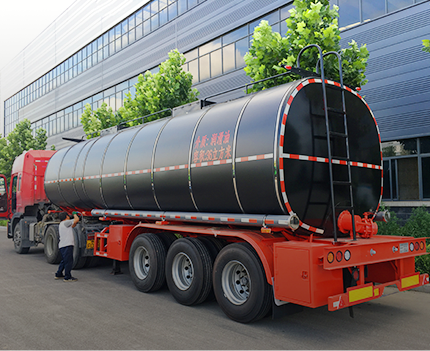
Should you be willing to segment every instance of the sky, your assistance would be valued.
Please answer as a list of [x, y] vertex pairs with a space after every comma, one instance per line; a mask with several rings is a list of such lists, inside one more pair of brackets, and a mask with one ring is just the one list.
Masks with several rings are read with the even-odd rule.
[[2, 68], [21, 52], [24, 48], [44, 30], [76, 0], [0, 0], [0, 37], [0, 69]]

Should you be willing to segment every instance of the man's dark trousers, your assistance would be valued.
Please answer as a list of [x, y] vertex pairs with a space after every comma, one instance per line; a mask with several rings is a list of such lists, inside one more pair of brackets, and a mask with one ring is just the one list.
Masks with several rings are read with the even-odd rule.
[[62, 257], [62, 261], [60, 263], [58, 268], [57, 275], [58, 276], [62, 274], [63, 268], [65, 271], [65, 279], [70, 279], [71, 277], [71, 272], [73, 264], [73, 252], [74, 246], [70, 245], [72, 246], [69, 246], [63, 247], [59, 249]]

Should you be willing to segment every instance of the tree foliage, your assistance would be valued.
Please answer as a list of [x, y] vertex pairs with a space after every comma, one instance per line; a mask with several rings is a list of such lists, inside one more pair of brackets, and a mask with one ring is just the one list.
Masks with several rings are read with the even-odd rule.
[[[182, 67], [186, 60], [184, 55], [177, 50], [174, 50], [168, 53], [169, 58], [160, 65], [159, 72], [154, 74], [148, 71], [138, 76], [138, 81], [135, 86], [136, 92], [133, 96], [130, 92], [126, 94], [123, 106], [115, 113], [103, 103], [101, 107], [95, 111], [91, 111], [91, 106], [87, 104], [81, 120], [84, 130], [88, 137], [94, 137], [99, 134], [94, 132], [114, 126], [126, 121], [137, 120], [127, 124], [131, 126], [142, 123], [141, 117], [166, 109], [170, 109], [197, 100], [198, 92], [196, 89], [192, 89], [192, 74], [184, 71]], [[157, 114], [147, 118], [145, 121], [151, 121], [165, 116], [167, 114]]]
[[101, 106], [95, 111], [93, 111], [90, 104], [86, 104], [84, 111], [81, 118], [81, 122], [83, 126], [84, 131], [90, 138], [95, 137], [99, 135], [98, 131], [114, 126], [118, 125], [122, 120], [121, 115], [117, 113], [114, 113], [111, 107], [108, 108], [106, 103], [104, 101]]
[[41, 128], [36, 131], [36, 136], [32, 136], [31, 124], [29, 120], [25, 119], [17, 124], [14, 130], [5, 138], [0, 138], [0, 173], [4, 174], [9, 179], [11, 175], [12, 167], [15, 158], [24, 152], [31, 149], [36, 150], [44, 150], [47, 144], [46, 139], [47, 141], [46, 131]]
[[423, 45], [423, 46], [422, 50], [426, 52], [430, 53], [430, 40], [428, 39], [424, 39], [423, 41], [422, 39]]
[[[329, 0], [294, 0], [294, 8], [290, 10], [290, 17], [286, 20], [288, 31], [284, 37], [273, 31], [267, 21], [262, 21], [255, 30], [251, 47], [249, 51], [245, 56], [245, 72], [255, 81], [286, 72], [284, 65], [296, 66], [297, 57], [301, 49], [310, 44], [318, 44], [324, 53], [332, 51], [339, 52], [341, 56], [344, 84], [354, 88], [366, 84], [365, 71], [369, 54], [365, 44], [359, 47], [355, 41], [351, 41], [348, 48], [340, 49], [340, 32], [338, 26], [338, 8], [335, 4], [331, 10]], [[300, 61], [301, 68], [311, 71], [315, 71], [319, 56], [317, 50], [313, 47], [302, 54]], [[325, 74], [332, 79], [339, 80], [339, 72], [337, 60], [333, 54], [324, 59]], [[276, 79], [255, 84], [252, 91], [256, 91], [291, 81], [299, 77], [292, 75], [287, 75]]]

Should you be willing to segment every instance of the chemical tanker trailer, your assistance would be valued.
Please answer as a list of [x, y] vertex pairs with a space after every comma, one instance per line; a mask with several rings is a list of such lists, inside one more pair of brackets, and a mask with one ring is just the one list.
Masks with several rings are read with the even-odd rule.
[[[181, 304], [190, 305], [201, 303], [213, 292], [221, 308], [231, 319], [241, 322], [255, 321], [280, 305], [316, 307], [327, 305], [331, 311], [380, 297], [387, 285], [396, 284], [400, 291], [428, 284], [428, 275], [415, 272], [414, 257], [425, 254], [425, 240], [405, 237], [378, 236], [375, 220], [386, 217], [378, 209], [382, 192], [382, 158], [378, 128], [369, 106], [358, 93], [335, 82], [314, 78], [305, 78], [235, 100], [205, 106], [199, 102], [176, 108], [171, 116], [74, 145], [56, 152], [38, 151], [30, 161], [37, 165], [37, 158], [50, 158], [44, 174], [45, 198], [13, 213], [5, 212], [10, 216], [9, 234], [19, 252], [40, 242], [44, 243], [47, 260], [52, 263], [58, 262], [58, 226], [57, 211], [79, 211], [83, 219], [75, 229], [75, 268], [85, 265], [94, 257], [107, 257], [117, 262], [128, 261], [132, 279], [139, 290], [151, 292], [161, 288], [165, 281], [175, 299]], [[35, 186], [30, 179], [11, 189], [10, 198], [27, 187], [30, 192]], [[26, 163], [22, 162], [13, 176], [20, 178]]]

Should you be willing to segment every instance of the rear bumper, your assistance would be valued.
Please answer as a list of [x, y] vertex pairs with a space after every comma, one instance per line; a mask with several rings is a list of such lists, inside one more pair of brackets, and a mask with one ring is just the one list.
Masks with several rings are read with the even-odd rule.
[[399, 291], [404, 291], [428, 284], [429, 284], [429, 274], [424, 274], [414, 273], [414, 274], [400, 278], [400, 279], [385, 283], [375, 285], [372, 283], [365, 284], [360, 286], [348, 288], [346, 293], [336, 295], [328, 297], [328, 307], [329, 311], [334, 311], [362, 303], [368, 301], [376, 299], [382, 296], [386, 286], [392, 285], [396, 285]]

